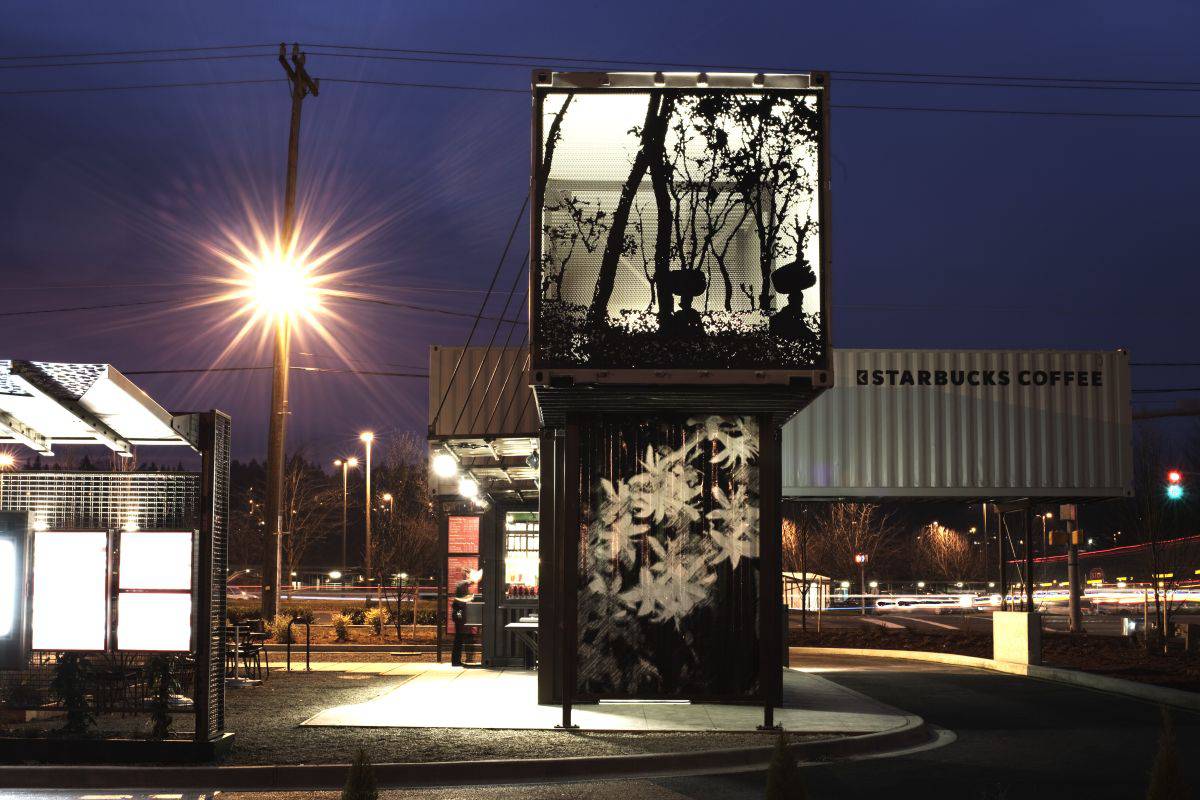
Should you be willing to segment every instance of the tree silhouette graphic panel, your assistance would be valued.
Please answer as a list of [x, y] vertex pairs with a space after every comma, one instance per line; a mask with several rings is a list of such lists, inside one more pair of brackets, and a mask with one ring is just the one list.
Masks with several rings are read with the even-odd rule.
[[687, 91], [577, 92], [547, 91], [540, 105], [542, 139], [534, 187], [538, 219], [536, 353], [542, 366], [630, 368], [808, 368], [825, 357], [820, 282], [819, 156], [822, 129], [819, 94], [795, 91]]

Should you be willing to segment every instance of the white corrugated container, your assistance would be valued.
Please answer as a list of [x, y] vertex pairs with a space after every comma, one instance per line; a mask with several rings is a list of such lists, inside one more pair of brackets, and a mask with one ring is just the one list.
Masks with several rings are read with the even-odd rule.
[[435, 345], [430, 347], [429, 409], [430, 435], [437, 438], [469, 437], [536, 436], [539, 430], [538, 415], [528, 377], [528, 349], [523, 347], [467, 347], [448, 347]]
[[1131, 398], [1128, 354], [1123, 351], [913, 351], [834, 349], [835, 385], [785, 426], [783, 434], [783, 485], [786, 498], [964, 498], [995, 499], [1026, 497], [1100, 498], [1131, 495]]

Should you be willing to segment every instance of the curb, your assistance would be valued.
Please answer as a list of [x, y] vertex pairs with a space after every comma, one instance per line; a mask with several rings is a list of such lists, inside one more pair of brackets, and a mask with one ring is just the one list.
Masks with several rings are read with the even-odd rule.
[[[381, 788], [481, 785], [644, 777], [679, 774], [748, 771], [766, 766], [773, 753], [773, 746], [721, 750], [608, 756], [415, 763], [384, 763], [373, 765], [376, 779]], [[301, 765], [147, 767], [109, 766], [0, 766], [0, 786], [12, 789], [181, 789], [232, 790], [338, 789], [344, 786], [349, 765], [345, 764]], [[890, 730], [868, 734], [795, 743], [790, 749], [799, 760], [809, 762], [882, 755], [935, 741], [936, 733], [919, 717], [906, 715], [904, 724]]]
[[936, 652], [877, 649], [795, 646], [788, 649], [815, 654], [846, 655], [874, 658], [887, 658], [920, 661], [976, 668], [1033, 678], [1101, 691], [1166, 706], [1200, 713], [1200, 694], [1063, 668], [998, 661], [993, 659]]

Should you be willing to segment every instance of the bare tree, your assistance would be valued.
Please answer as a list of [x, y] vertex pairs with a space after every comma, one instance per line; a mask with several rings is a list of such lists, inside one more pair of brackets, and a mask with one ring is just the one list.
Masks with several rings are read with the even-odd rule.
[[[381, 464], [373, 478], [381, 494], [390, 497], [389, 501], [380, 504], [375, 512], [375, 563], [381, 587], [390, 585], [392, 576], [402, 573], [410, 574], [418, 587], [420, 577], [432, 571], [435, 565], [437, 542], [437, 526], [427, 474], [427, 448], [425, 440], [409, 433], [390, 439]], [[390, 596], [386, 597], [399, 638], [401, 631], [401, 590], [397, 587], [393, 611]], [[415, 624], [417, 604], [413, 602], [413, 619]]]
[[831, 577], [850, 574], [856, 570], [855, 555], [865, 554], [875, 570], [881, 569], [894, 560], [898, 550], [898, 529], [891, 514], [884, 512], [877, 504], [837, 502], [829, 504], [808, 517], [808, 532], [804, 538], [810, 550], [808, 572], [817, 572]]
[[973, 546], [967, 536], [946, 526], [933, 522], [922, 528], [915, 541], [915, 561], [920, 567], [943, 581], [971, 579], [979, 576], [982, 571], [982, 549]]
[[[1134, 433], [1133, 495], [1124, 506], [1129, 526], [1146, 546], [1144, 563], [1150, 582], [1150, 593], [1159, 630], [1156, 637], [1147, 636], [1147, 648], [1157, 643], [1166, 653], [1173, 614], [1178, 610], [1179, 603], [1172, 604], [1180, 580], [1188, 578], [1200, 553], [1200, 545], [1193, 539], [1186, 539], [1176, 536], [1191, 511], [1185, 499], [1171, 500], [1165, 494], [1165, 474], [1169, 466], [1162, 437], [1155, 429], [1144, 427]], [[1200, 446], [1194, 441], [1189, 443], [1190, 456], [1200, 452]]]
[[305, 554], [316, 544], [328, 536], [335, 514], [335, 508], [340, 500], [340, 487], [336, 488], [324, 472], [306, 461], [302, 450], [292, 454], [287, 463], [284, 479], [284, 505], [287, 515], [285, 522], [286, 528], [282, 543], [284, 568], [288, 575], [298, 571]]

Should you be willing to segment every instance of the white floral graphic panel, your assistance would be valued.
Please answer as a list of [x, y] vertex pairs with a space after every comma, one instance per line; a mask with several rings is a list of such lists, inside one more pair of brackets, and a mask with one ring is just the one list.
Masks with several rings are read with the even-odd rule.
[[758, 466], [759, 430], [753, 416], [708, 415], [667, 421], [604, 421], [587, 427], [581, 436], [581, 518], [578, 693], [585, 697], [744, 697], [756, 692], [758, 668], [757, 634], [759, 530]]

